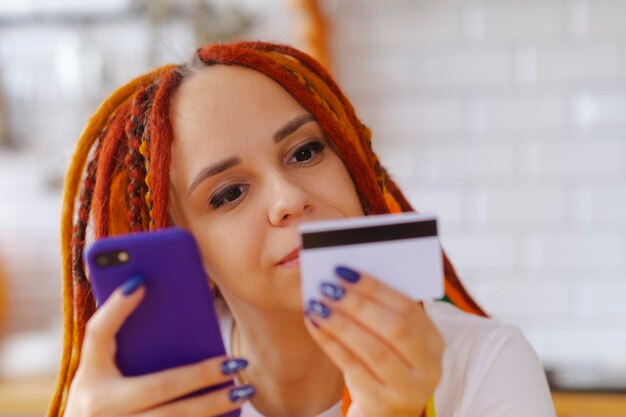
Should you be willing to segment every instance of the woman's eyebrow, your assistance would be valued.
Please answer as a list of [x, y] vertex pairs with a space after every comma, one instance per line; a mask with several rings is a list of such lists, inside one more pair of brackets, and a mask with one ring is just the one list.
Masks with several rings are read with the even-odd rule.
[[228, 169], [241, 163], [241, 159], [238, 157], [232, 157], [216, 163], [210, 166], [203, 168], [195, 177], [188, 189], [187, 197], [189, 196], [194, 189], [202, 182], [206, 179], [210, 177], [218, 174]]
[[274, 142], [278, 143], [296, 131], [304, 124], [315, 120], [312, 115], [307, 113], [296, 117], [288, 122], [279, 129], [274, 135]]
[[[241, 163], [241, 159], [238, 157], [232, 157], [216, 163], [210, 166], [203, 168], [195, 177], [188, 188], [187, 196], [189, 196], [196, 187], [207, 178], [218, 174]], [[312, 115], [307, 113], [296, 117], [288, 122], [275, 132], [273, 136], [274, 143], [278, 143], [283, 140], [296, 131], [304, 124], [315, 120]]]

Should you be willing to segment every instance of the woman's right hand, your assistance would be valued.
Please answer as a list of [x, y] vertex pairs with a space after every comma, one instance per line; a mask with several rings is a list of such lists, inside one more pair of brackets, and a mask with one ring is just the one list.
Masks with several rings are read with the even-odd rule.
[[239, 362], [239, 367], [227, 364], [228, 358], [224, 356], [213, 358], [197, 363], [136, 377], [124, 377], [115, 364], [116, 341], [115, 336], [124, 322], [140, 303], [145, 293], [144, 285], [128, 282], [113, 293], [109, 298], [96, 312], [87, 324], [80, 363], [70, 388], [65, 410], [64, 417], [107, 417], [138, 416], [143, 417], [188, 416], [218, 416], [238, 408], [254, 394], [254, 388], [250, 386], [228, 387], [193, 397], [171, 401], [206, 387], [223, 383], [233, 380], [234, 374], [245, 367], [245, 363]]

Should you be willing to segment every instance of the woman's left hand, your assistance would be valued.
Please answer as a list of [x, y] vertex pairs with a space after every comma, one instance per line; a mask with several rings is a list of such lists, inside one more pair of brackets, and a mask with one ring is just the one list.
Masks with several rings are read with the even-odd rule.
[[343, 372], [352, 400], [347, 417], [417, 417], [421, 416], [440, 379], [444, 345], [443, 338], [425, 312], [422, 305], [370, 276], [340, 266], [336, 271], [342, 281], [322, 284], [322, 299], [309, 301], [306, 322], [311, 334], [325, 352]]

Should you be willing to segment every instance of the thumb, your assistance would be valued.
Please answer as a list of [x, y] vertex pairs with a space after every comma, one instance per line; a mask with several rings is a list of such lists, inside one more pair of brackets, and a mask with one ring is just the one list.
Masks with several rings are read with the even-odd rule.
[[83, 356], [91, 369], [108, 369], [115, 366], [116, 341], [115, 337], [126, 320], [139, 305], [145, 294], [144, 279], [140, 275], [131, 278], [113, 292], [109, 298], [98, 309], [87, 323], [83, 345]]

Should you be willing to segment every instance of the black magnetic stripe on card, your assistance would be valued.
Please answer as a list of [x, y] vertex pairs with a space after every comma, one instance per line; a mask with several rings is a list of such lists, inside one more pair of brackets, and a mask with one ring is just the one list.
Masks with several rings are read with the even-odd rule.
[[407, 223], [364, 227], [348, 229], [326, 231], [307, 233], [303, 233], [303, 249], [310, 249], [377, 242], [406, 239], [437, 236], [437, 227], [436, 220]]

